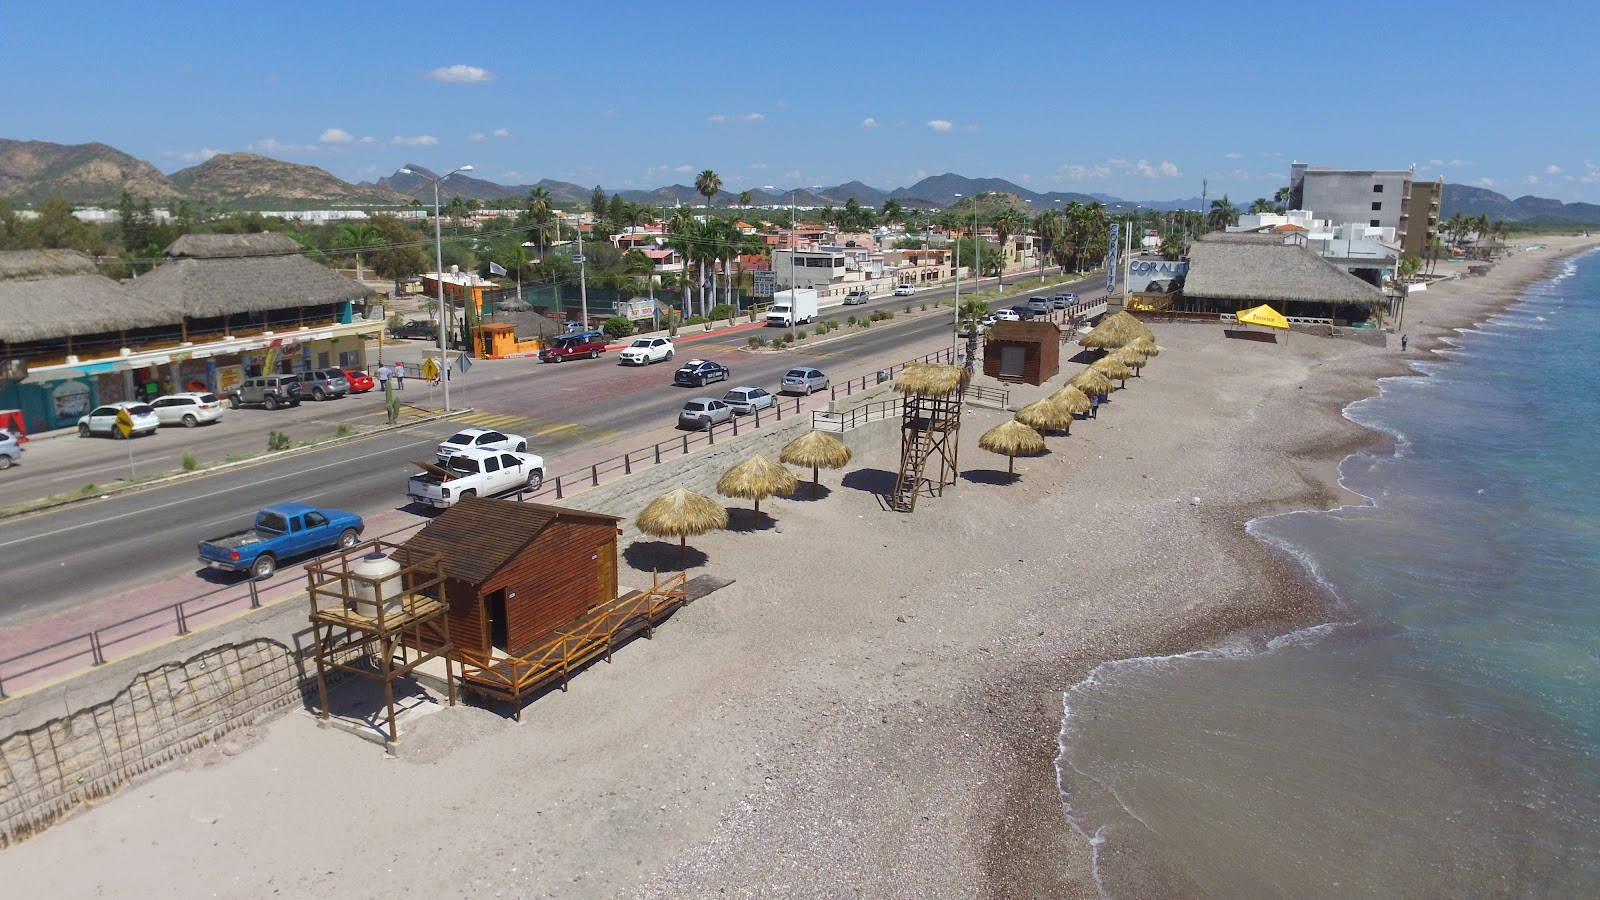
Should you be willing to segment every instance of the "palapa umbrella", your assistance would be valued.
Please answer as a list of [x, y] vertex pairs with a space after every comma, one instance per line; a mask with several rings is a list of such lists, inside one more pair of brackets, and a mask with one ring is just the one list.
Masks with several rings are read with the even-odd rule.
[[636, 517], [635, 524], [642, 532], [658, 537], [680, 537], [680, 563], [686, 554], [686, 537], [726, 527], [728, 522], [728, 511], [719, 503], [711, 498], [679, 486], [647, 505]]
[[1138, 377], [1140, 371], [1147, 363], [1146, 356], [1131, 345], [1113, 352], [1108, 358], [1120, 362], [1132, 370], [1134, 377]]
[[728, 469], [719, 480], [716, 487], [718, 492], [724, 496], [754, 499], [754, 515], [759, 522], [759, 499], [777, 494], [786, 495], [792, 494], [797, 485], [797, 479], [789, 469], [763, 456], [756, 454]]
[[1094, 368], [1087, 368], [1068, 379], [1068, 385], [1077, 388], [1087, 395], [1096, 395], [1104, 397], [1113, 391], [1115, 387], [1110, 378]]
[[1160, 352], [1159, 348], [1153, 339], [1140, 337], [1127, 346], [1142, 352], [1147, 358], [1158, 356]]
[[906, 365], [895, 381], [895, 388], [901, 393], [914, 396], [942, 397], [965, 388], [972, 377], [963, 366], [943, 365], [915, 362]]
[[[1069, 413], [1069, 419], [1071, 414], [1081, 414], [1089, 412], [1092, 408], [1092, 404], [1088, 396], [1081, 390], [1075, 386], [1067, 385], [1051, 395], [1050, 399]], [[1070, 420], [1067, 427], [1067, 433], [1070, 434]]]
[[1090, 368], [1101, 373], [1111, 379], [1116, 379], [1122, 382], [1121, 386], [1125, 387], [1126, 378], [1131, 377], [1132, 373], [1128, 366], [1119, 360], [1111, 357], [1105, 357], [1091, 364]]
[[1045, 441], [1038, 431], [1016, 420], [1011, 420], [991, 428], [980, 437], [979, 446], [983, 449], [1008, 456], [1008, 474], [1014, 476], [1014, 459], [1016, 455], [1037, 455], [1045, 450]]
[[1058, 404], [1049, 396], [1026, 405], [1015, 414], [1015, 420], [1025, 425], [1041, 431], [1068, 429], [1074, 417], [1064, 404]]
[[780, 461], [791, 465], [810, 466], [813, 470], [813, 498], [818, 493], [818, 467], [839, 468], [848, 463], [852, 455], [851, 449], [840, 440], [827, 433], [814, 430], [790, 442], [780, 453]]
[[1079, 341], [1080, 346], [1095, 349], [1110, 350], [1125, 346], [1140, 338], [1154, 339], [1154, 334], [1137, 319], [1127, 312], [1120, 312], [1105, 319]]

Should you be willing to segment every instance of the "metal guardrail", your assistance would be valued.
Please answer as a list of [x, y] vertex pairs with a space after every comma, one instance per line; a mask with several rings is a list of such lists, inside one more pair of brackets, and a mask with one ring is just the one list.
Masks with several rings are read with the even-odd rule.
[[908, 365], [915, 362], [942, 364], [952, 364], [960, 360], [951, 349], [942, 349], [918, 359], [899, 364], [880, 370], [876, 373], [847, 381], [842, 385], [835, 384], [830, 387], [831, 399], [837, 400], [842, 395], [848, 397], [858, 390], [864, 390], [892, 379]]
[[826, 411], [812, 411], [812, 430], [841, 433], [871, 422], [900, 416], [904, 403], [898, 396], [891, 400], [873, 401], [854, 408], [837, 413], [830, 413]]

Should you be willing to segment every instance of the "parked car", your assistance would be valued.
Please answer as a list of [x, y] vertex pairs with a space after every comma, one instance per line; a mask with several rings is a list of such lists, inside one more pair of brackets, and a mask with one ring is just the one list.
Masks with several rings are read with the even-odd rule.
[[761, 388], [748, 386], [738, 386], [730, 389], [721, 400], [730, 407], [735, 414], [750, 414], [760, 409], [770, 408], [774, 405], [775, 399], [772, 394]]
[[499, 494], [525, 490], [535, 491], [541, 488], [545, 461], [536, 455], [503, 450], [464, 449], [454, 454], [443, 467], [417, 461], [424, 473], [409, 478], [407, 496], [417, 503], [438, 508], [448, 508], [468, 496], [488, 497]]
[[130, 437], [154, 433], [161, 423], [151, 406], [142, 402], [125, 401], [100, 406], [78, 420], [78, 432], [81, 438], [93, 435], [108, 435], [118, 439], [123, 436], [120, 430], [114, 427], [120, 412], [126, 410], [134, 424]]
[[456, 433], [438, 445], [436, 455], [440, 465], [444, 466], [454, 454], [466, 449], [497, 450], [509, 450], [524, 454], [527, 450], [527, 439], [521, 436], [483, 428], [469, 428]]
[[847, 293], [844, 301], [844, 305], [858, 305], [865, 304], [870, 298], [869, 292], [863, 290], [853, 290]]
[[541, 362], [558, 363], [567, 359], [580, 358], [595, 359], [607, 349], [607, 337], [605, 333], [593, 330], [573, 332], [556, 337], [549, 346], [542, 348], [537, 356]]
[[710, 382], [728, 380], [730, 373], [728, 367], [717, 362], [700, 359], [692, 359], [685, 362], [675, 371], [673, 381], [675, 385], [683, 385], [701, 387]]
[[300, 403], [302, 395], [298, 377], [293, 375], [269, 375], [245, 378], [229, 394], [229, 401], [232, 408], [236, 409], [243, 405], [258, 405], [270, 410], [285, 406], [295, 406]]
[[22, 459], [23, 448], [20, 440], [16, 435], [5, 429], [0, 429], [0, 470], [7, 469]]
[[563, 330], [568, 333], [587, 330], [587, 327], [584, 323], [572, 320], [568, 320], [563, 322]]
[[984, 328], [992, 327], [996, 322], [1001, 320], [997, 314], [990, 314], [979, 319], [979, 325]]
[[343, 370], [348, 382], [351, 394], [364, 393], [373, 390], [376, 386], [376, 380], [368, 373], [358, 370]]
[[1072, 292], [1064, 292], [1053, 297], [1052, 301], [1055, 309], [1065, 309], [1076, 303], [1077, 299], [1076, 294]]
[[256, 579], [269, 578], [282, 560], [308, 555], [332, 547], [348, 549], [358, 542], [364, 523], [360, 515], [335, 509], [318, 509], [301, 503], [284, 503], [260, 509], [251, 528], [203, 541], [198, 546], [199, 561], [209, 568], [233, 572], [248, 571]]
[[647, 365], [658, 361], [671, 360], [674, 355], [674, 346], [672, 340], [662, 337], [639, 338], [619, 353], [619, 364], [632, 365]]
[[815, 391], [829, 388], [829, 379], [821, 370], [809, 367], [800, 367], [789, 370], [782, 378], [780, 391], [787, 393], [801, 393], [809, 395]]
[[309, 394], [314, 399], [318, 401], [341, 398], [349, 393], [350, 387], [343, 370], [331, 368], [308, 370], [299, 374], [302, 396]]
[[722, 401], [707, 397], [698, 397], [687, 402], [679, 413], [678, 425], [707, 430], [717, 424], [731, 420], [734, 410]]
[[993, 313], [983, 321], [986, 326], [1002, 321], [1020, 321], [1024, 318], [1014, 309], [1003, 309]]
[[915, 292], [915, 286], [908, 284], [901, 284], [896, 287], [894, 291], [894, 296], [912, 296]]
[[390, 336], [395, 339], [410, 339], [437, 340], [439, 336], [438, 326], [434, 323], [422, 321], [406, 321], [401, 325], [390, 329]]
[[162, 426], [181, 426], [191, 428], [201, 424], [216, 422], [223, 416], [225, 410], [222, 402], [218, 396], [209, 392], [186, 392], [157, 397], [150, 405]]

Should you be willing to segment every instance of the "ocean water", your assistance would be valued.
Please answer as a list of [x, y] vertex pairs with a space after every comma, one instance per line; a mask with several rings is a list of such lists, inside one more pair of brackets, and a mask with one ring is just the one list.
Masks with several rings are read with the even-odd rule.
[[1201, 653], [1107, 663], [1066, 693], [1057, 780], [1068, 819], [1094, 846], [1098, 882], [1105, 897], [1600, 896], [1600, 253], [1564, 261], [1556, 277], [1530, 287], [1508, 311], [1461, 334], [1451, 348], [1416, 364], [1423, 377], [1384, 379], [1379, 395], [1352, 405], [1345, 415], [1388, 436], [1384, 443], [1344, 460], [1341, 480], [1369, 501], [1329, 512], [1299, 512], [1254, 521], [1250, 531], [1302, 559], [1338, 600], [1332, 622], [1290, 636], [1243, 636]]

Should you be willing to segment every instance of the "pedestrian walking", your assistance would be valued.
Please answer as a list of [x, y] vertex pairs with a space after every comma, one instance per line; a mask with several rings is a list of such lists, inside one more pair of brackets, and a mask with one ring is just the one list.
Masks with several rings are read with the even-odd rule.
[[392, 375], [391, 368], [386, 364], [379, 366], [377, 373], [377, 377], [380, 389], [387, 390], [388, 383]]
[[1408, 343], [1408, 335], [1402, 333], [1401, 342], [1402, 352], [1406, 352]]
[[405, 366], [403, 362], [396, 361], [393, 376], [395, 380], [395, 386], [397, 390], [403, 390], [405, 373]]
[[1100, 394], [1097, 392], [1090, 395], [1091, 403], [1091, 418], [1097, 418], [1098, 410], [1100, 403]]

